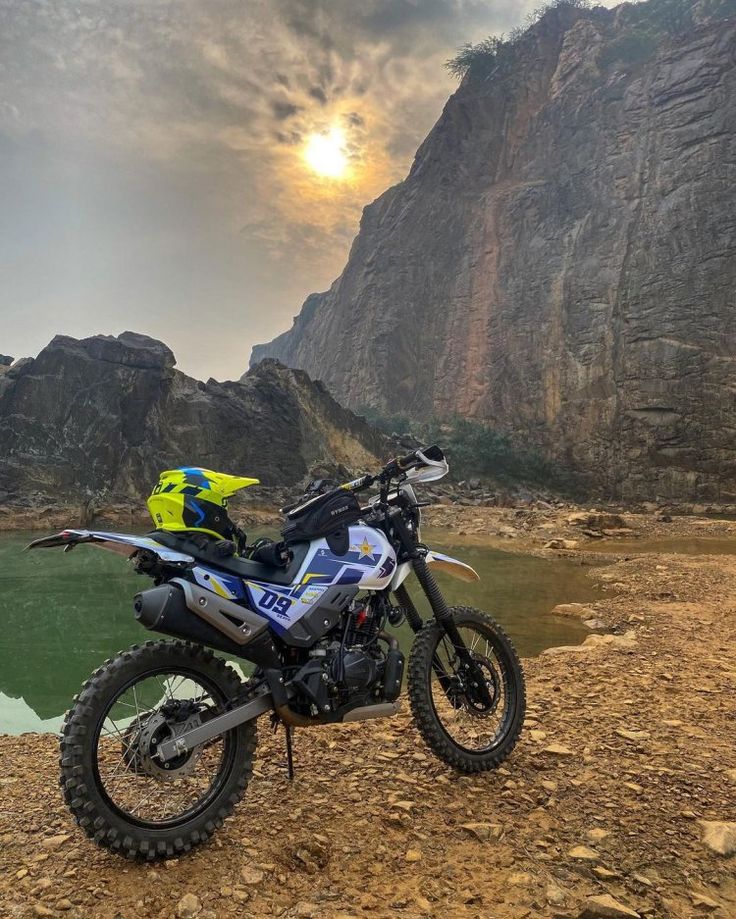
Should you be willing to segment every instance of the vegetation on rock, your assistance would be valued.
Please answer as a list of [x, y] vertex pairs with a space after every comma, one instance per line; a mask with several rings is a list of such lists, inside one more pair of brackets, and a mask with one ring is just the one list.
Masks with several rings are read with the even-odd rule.
[[549, 461], [535, 448], [519, 443], [507, 434], [483, 423], [459, 417], [446, 421], [432, 419], [422, 422], [403, 414], [383, 414], [370, 407], [363, 407], [357, 411], [373, 426], [390, 436], [408, 435], [425, 444], [439, 443], [445, 451], [449, 461], [451, 478], [456, 481], [476, 477], [505, 484], [514, 483], [535, 485], [562, 491], [571, 491], [577, 484], [568, 469]]
[[513, 28], [507, 38], [504, 34], [490, 36], [477, 43], [467, 43], [462, 46], [454, 57], [447, 61], [445, 66], [454, 77], [462, 78], [469, 73], [474, 76], [484, 76], [490, 73], [506, 52], [514, 46], [531, 27], [535, 24], [551, 9], [566, 7], [578, 9], [590, 9], [595, 5], [591, 0], [554, 0], [537, 8], [527, 15], [524, 26]]

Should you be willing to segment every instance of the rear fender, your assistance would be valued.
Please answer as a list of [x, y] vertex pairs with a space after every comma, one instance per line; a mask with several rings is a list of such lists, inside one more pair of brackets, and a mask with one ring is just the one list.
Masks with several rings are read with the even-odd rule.
[[68, 550], [80, 544], [88, 544], [129, 557], [138, 550], [145, 550], [153, 553], [163, 562], [170, 564], [179, 564], [186, 565], [194, 562], [194, 558], [189, 555], [169, 549], [149, 537], [135, 535], [78, 529], [67, 529], [58, 533], [31, 542], [26, 548], [29, 549], [63, 547]]

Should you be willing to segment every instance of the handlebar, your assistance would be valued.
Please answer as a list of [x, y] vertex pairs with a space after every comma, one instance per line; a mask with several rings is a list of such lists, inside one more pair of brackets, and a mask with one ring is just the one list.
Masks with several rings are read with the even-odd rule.
[[[344, 483], [341, 488], [355, 492], [364, 490], [379, 482], [385, 485], [392, 479], [401, 475], [420, 463], [419, 450], [415, 449], [404, 455], [390, 460], [379, 473], [365, 475], [350, 482]], [[437, 447], [425, 448], [424, 454], [433, 451], [439, 451]]]
[[382, 471], [382, 475], [388, 478], [392, 477], [408, 470], [417, 460], [417, 451], [415, 449], [402, 457], [397, 457], [389, 461]]
[[396, 457], [389, 461], [378, 474], [368, 474], [349, 482], [342, 484], [340, 488], [354, 492], [363, 491], [378, 482], [385, 488], [391, 480], [402, 475], [412, 468], [419, 465], [437, 465], [444, 464], [444, 472], [447, 472], [447, 466], [443, 451], [436, 444], [428, 447], [418, 448], [400, 457]]

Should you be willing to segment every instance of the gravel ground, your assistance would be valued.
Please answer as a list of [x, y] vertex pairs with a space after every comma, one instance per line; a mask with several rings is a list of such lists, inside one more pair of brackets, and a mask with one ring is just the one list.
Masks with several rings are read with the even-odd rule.
[[[72, 823], [57, 791], [57, 747], [53, 736], [0, 737], [0, 916], [196, 917], [426, 917], [654, 917], [736, 917], [736, 752], [733, 741], [736, 704], [736, 557], [649, 555], [590, 570], [607, 590], [591, 611], [611, 632], [592, 636], [578, 648], [550, 650], [527, 664], [529, 710], [526, 727], [515, 753], [500, 771], [464, 778], [442, 765], [423, 746], [405, 713], [391, 720], [299, 732], [295, 739], [296, 781], [286, 782], [282, 734], [271, 735], [263, 721], [256, 775], [242, 803], [211, 844], [186, 857], [151, 866], [128, 863], [93, 846]], [[571, 608], [568, 613], [590, 618], [591, 609]]]

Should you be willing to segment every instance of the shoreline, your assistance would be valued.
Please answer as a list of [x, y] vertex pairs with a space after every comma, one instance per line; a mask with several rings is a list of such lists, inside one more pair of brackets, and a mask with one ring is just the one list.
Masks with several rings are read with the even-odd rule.
[[[593, 606], [609, 630], [570, 648], [550, 648], [526, 662], [529, 706], [524, 732], [512, 757], [495, 773], [462, 777], [440, 763], [421, 745], [406, 711], [391, 719], [296, 733], [296, 780], [290, 787], [283, 768], [283, 738], [262, 726], [255, 777], [242, 803], [211, 844], [186, 857], [151, 866], [129, 864], [94, 847], [72, 823], [57, 791], [57, 746], [53, 735], [0, 736], [3, 765], [0, 843], [0, 910], [11, 916], [163, 916], [309, 916], [332, 919], [367, 916], [508, 918], [623, 916], [726, 919], [736, 913], [735, 859], [736, 847], [736, 751], [733, 744], [733, 714], [736, 707], [736, 555], [619, 554], [611, 564], [589, 568], [604, 592]], [[465, 539], [496, 541], [508, 550], [610, 561], [584, 548], [595, 536], [580, 537], [581, 526], [556, 511], [531, 519], [510, 509], [453, 507], [427, 511], [425, 520]], [[675, 518], [667, 523], [644, 515], [622, 515], [642, 546], [666, 532], [674, 538], [736, 538], [736, 522]], [[577, 531], [581, 549], [544, 548], [546, 542], [570, 538]], [[614, 549], [625, 537], [621, 534], [602, 538]], [[566, 612], [583, 617], [584, 608]]]

